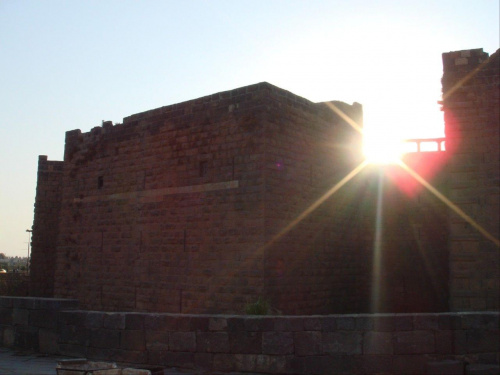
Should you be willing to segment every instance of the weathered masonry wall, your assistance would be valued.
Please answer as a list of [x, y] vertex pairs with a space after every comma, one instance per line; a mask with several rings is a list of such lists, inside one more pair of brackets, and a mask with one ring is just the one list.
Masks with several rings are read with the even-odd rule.
[[58, 354], [92, 359], [170, 367], [195, 368], [211, 371], [232, 371], [279, 374], [462, 374], [492, 374], [498, 371], [500, 347], [499, 312], [465, 313], [346, 315], [309, 316], [247, 316], [131, 313], [66, 310], [74, 307], [75, 301], [0, 297], [0, 338], [3, 346], [38, 350], [43, 353]]
[[33, 296], [40, 296], [51, 297], [54, 293], [54, 276], [56, 264], [56, 253], [57, 239], [59, 231], [59, 212], [61, 203], [63, 167], [63, 162], [59, 161], [48, 161], [46, 156], [39, 156], [37, 185], [35, 203], [35, 212], [32, 237], [32, 248], [37, 250], [32, 251], [31, 257], [30, 278], [30, 294]]
[[[426, 192], [406, 191], [409, 176], [391, 176], [390, 168], [383, 173], [384, 244], [376, 257], [374, 249], [379, 173], [379, 167], [366, 167], [333, 195], [323, 199], [330, 190], [360, 164], [360, 135], [334, 113], [339, 110], [361, 125], [362, 107], [338, 102], [315, 104], [279, 88], [263, 83], [126, 117], [123, 124], [114, 126], [109, 121], [87, 133], [76, 130], [67, 133], [65, 159], [49, 184], [46, 179], [46, 157], [41, 157], [38, 202], [46, 196], [55, 201], [45, 206], [37, 204], [33, 239], [33, 291], [36, 296], [48, 284], [56, 297], [79, 298], [83, 308], [102, 310], [198, 313], [216, 312], [243, 313], [245, 306], [263, 298], [278, 312], [290, 314], [377, 312], [431, 312], [448, 310], [448, 276], [446, 209]], [[408, 154], [407, 162], [432, 183], [442, 186], [443, 169], [431, 175], [423, 167], [429, 165], [445, 167], [447, 152]], [[310, 211], [306, 211], [319, 200], [323, 203]], [[46, 231], [43, 224], [58, 222]], [[45, 269], [44, 260], [56, 267]]]
[[[333, 274], [327, 264], [305, 252], [299, 256], [312, 259], [309, 274], [298, 277], [294, 267], [276, 253], [293, 254], [325, 225], [320, 219], [303, 229], [304, 239], [289, 238], [279, 247], [266, 245], [290, 218], [297, 216], [321, 190], [322, 179], [330, 180], [346, 168], [345, 157], [324, 138], [331, 136], [345, 146], [350, 142], [355, 146], [357, 133], [323, 104], [315, 104], [269, 84], [262, 83], [130, 116], [120, 126], [106, 123], [86, 134], [78, 130], [67, 132], [55, 272], [54, 296], [80, 299], [82, 306], [91, 309], [179, 312], [243, 312], [244, 305], [257, 301], [258, 297], [270, 298], [274, 308], [295, 313], [308, 312], [317, 307], [323, 308], [330, 294]], [[267, 265], [270, 258], [279, 258], [294, 277], [282, 295], [271, 290], [276, 277]], [[332, 236], [321, 244], [328, 249], [343, 248], [339, 237]], [[350, 115], [360, 117], [361, 107], [337, 103]], [[344, 219], [331, 213], [323, 214], [330, 226]]]
[[471, 310], [498, 310], [500, 306], [500, 250], [498, 242], [500, 235], [500, 207], [499, 203], [500, 191], [500, 157], [499, 153], [500, 135], [500, 52], [498, 51], [490, 57], [480, 49], [443, 53], [444, 74], [443, 79], [443, 107], [445, 118], [446, 146], [452, 154], [450, 161], [450, 198], [454, 202], [483, 229], [489, 233], [489, 238], [473, 227], [458, 215], [451, 215], [449, 244], [450, 258], [450, 277], [451, 309], [456, 311]]

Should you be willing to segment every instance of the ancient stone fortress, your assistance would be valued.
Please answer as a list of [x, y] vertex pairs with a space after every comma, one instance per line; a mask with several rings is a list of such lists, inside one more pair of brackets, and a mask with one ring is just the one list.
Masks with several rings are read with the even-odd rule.
[[[40, 155], [33, 235], [31, 289], [32, 295], [79, 299], [80, 307], [91, 310], [188, 313], [243, 313], [246, 306], [265, 299], [277, 313], [292, 314], [382, 312], [412, 312], [499, 309], [499, 245], [476, 229], [408, 175], [388, 168], [380, 181], [380, 167], [369, 165], [307, 215], [301, 215], [361, 163], [361, 136], [337, 113], [341, 112], [361, 125], [363, 112], [359, 104], [350, 105], [340, 102], [314, 103], [268, 83], [261, 83], [125, 117], [122, 124], [107, 122], [85, 134], [78, 130], [67, 131], [64, 161], [51, 161]], [[498, 51], [491, 58], [479, 49], [444, 54], [443, 102], [446, 124], [446, 151], [409, 154], [404, 161], [447, 196], [494, 239], [499, 238], [499, 151]], [[383, 185], [383, 259], [374, 260], [375, 222], [378, 185]], [[372, 301], [376, 280], [378, 303]], [[375, 262], [380, 273], [374, 279]]]
[[[40, 156], [34, 221], [30, 297], [0, 296], [0, 345], [58, 355], [166, 367], [181, 367], [203, 371], [309, 375], [314, 374], [498, 374], [500, 361], [500, 271], [499, 226], [500, 50], [490, 57], [480, 49], [443, 53], [443, 102], [446, 139], [436, 139], [436, 152], [412, 152], [403, 159], [414, 173], [395, 166], [363, 166], [360, 154], [360, 137], [339, 112], [361, 123], [361, 107], [338, 102], [314, 103], [269, 84], [262, 83], [134, 115], [115, 125], [107, 122], [85, 134], [76, 129], [67, 133], [64, 161], [50, 161]], [[271, 316], [242, 315], [260, 299], [273, 307]]]

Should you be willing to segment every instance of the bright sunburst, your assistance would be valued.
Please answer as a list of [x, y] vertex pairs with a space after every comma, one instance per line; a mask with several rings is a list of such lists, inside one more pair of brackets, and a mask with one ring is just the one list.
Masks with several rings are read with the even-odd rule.
[[404, 152], [404, 144], [403, 140], [395, 138], [391, 138], [371, 136], [369, 134], [365, 134], [364, 140], [363, 151], [365, 157], [368, 162], [374, 164], [392, 164], [399, 163]]

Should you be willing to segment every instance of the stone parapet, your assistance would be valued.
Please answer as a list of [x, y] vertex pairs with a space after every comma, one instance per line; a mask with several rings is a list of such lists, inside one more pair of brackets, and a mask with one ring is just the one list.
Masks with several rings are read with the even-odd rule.
[[1, 337], [3, 346], [35, 349], [45, 353], [82, 357], [90, 359], [214, 371], [232, 371], [273, 374], [374, 374], [382, 373], [401, 374], [433, 374], [440, 373], [467, 374], [480, 368], [498, 369], [500, 358], [500, 312], [486, 312], [407, 314], [362, 314], [298, 316], [248, 316], [104, 312], [63, 309], [76, 307], [76, 301], [0, 297]]

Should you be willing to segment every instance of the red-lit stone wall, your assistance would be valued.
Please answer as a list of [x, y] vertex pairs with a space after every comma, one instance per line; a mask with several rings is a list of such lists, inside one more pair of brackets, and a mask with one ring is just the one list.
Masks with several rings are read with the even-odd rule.
[[447, 147], [452, 154], [450, 158], [450, 199], [485, 232], [483, 233], [457, 214], [451, 215], [449, 244], [450, 254], [450, 286], [452, 310], [497, 310], [500, 306], [500, 251], [498, 241], [500, 234], [499, 207], [500, 185], [500, 159], [499, 150], [500, 136], [500, 52], [498, 51], [490, 57], [480, 49], [443, 53], [443, 107], [445, 115], [445, 129], [447, 140]]

